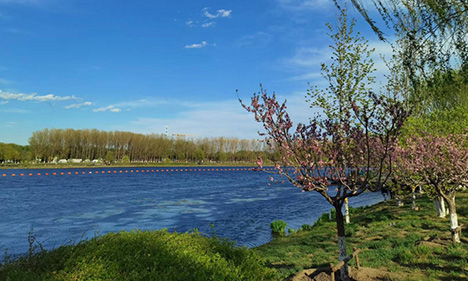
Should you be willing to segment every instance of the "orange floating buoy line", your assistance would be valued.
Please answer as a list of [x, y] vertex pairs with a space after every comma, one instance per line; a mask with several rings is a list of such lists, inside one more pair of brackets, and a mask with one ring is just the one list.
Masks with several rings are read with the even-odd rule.
[[[179, 173], [184, 172], [190, 173], [191, 172], [213, 172], [236, 171], [250, 171], [255, 168], [223, 168], [217, 167], [215, 168], [168, 168], [150, 169], [120, 170], [109, 170], [87, 171], [59, 172], [27, 173], [10, 173], [12, 174], [2, 173], [1, 176], [2, 178], [9, 177], [14, 177], [19, 176], [23, 177], [27, 175], [28, 177], [39, 176], [76, 175], [110, 174], [136, 173], [150, 173], [171, 172], [175, 172]], [[263, 168], [264, 171], [274, 171], [274, 168]]]

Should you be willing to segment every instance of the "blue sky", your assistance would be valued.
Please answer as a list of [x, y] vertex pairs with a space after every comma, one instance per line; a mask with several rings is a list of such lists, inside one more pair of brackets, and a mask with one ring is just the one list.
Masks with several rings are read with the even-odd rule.
[[[324, 87], [324, 80], [320, 76], [320, 63], [325, 62], [329, 56], [326, 22], [336, 23], [336, 10], [331, 1], [323, 0], [194, 1], [190, 0], [173, 1], [67, 0], [0, 0], [0, 120], [0, 141], [26, 144], [33, 131], [48, 128], [63, 128], [131, 131], [139, 133], [164, 133], [164, 126], [168, 126], [169, 134], [180, 133], [209, 137], [220, 136], [246, 138], [255, 138], [260, 127], [237, 102], [236, 89], [244, 100], [248, 101], [252, 93], [258, 91], [260, 82], [270, 92], [275, 91], [282, 98], [287, 98], [293, 119], [304, 121], [313, 114], [304, 101], [309, 82]], [[379, 42], [359, 17], [358, 28], [381, 53], [388, 54], [389, 47]]]

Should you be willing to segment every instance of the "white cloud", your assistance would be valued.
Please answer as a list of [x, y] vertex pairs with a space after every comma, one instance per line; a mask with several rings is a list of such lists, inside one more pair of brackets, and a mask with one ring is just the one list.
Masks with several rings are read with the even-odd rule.
[[208, 22], [201, 25], [204, 29], [205, 28], [211, 27], [215, 26], [215, 22]]
[[115, 106], [121, 108], [121, 107], [128, 108], [133, 108], [152, 107], [156, 107], [158, 106], [170, 104], [176, 102], [174, 101], [167, 100], [161, 99], [156, 100], [153, 98], [148, 99], [144, 98], [146, 99], [141, 99], [137, 100], [122, 102], [115, 104]]
[[41, 96], [36, 93], [29, 94], [17, 93], [4, 92], [0, 90], [0, 99], [8, 100], [29, 101], [47, 102], [48, 101], [60, 101], [73, 100], [77, 99], [74, 95], [70, 96], [56, 96], [52, 94], [45, 95]]
[[[283, 60], [282, 63], [285, 68], [297, 74], [287, 79], [289, 81], [299, 81], [304, 80], [309, 82], [313, 81], [321, 83], [325, 80], [321, 75], [321, 64], [323, 63], [327, 64], [331, 62], [332, 50], [324, 42], [324, 46], [312, 47], [301, 47], [297, 48], [292, 56]], [[391, 46], [387, 43], [380, 41], [374, 40], [369, 42], [369, 49], [374, 48], [375, 50], [370, 57], [374, 62], [374, 68], [377, 70], [372, 74], [377, 77], [377, 82], [381, 82], [385, 81], [384, 75], [388, 73], [388, 69], [381, 57], [382, 56], [386, 57], [386, 59], [391, 59], [393, 52]]]
[[85, 103], [73, 104], [69, 105], [64, 108], [68, 109], [75, 108], [79, 108], [85, 106], [90, 106], [94, 103], [90, 102], [83, 102]]
[[307, 73], [291, 77], [292, 78], [286, 79], [289, 81], [310, 81], [320, 79], [322, 78], [322, 76], [320, 72], [309, 72], [311, 73]]
[[232, 10], [228, 10], [222, 9], [217, 10], [215, 14], [214, 12], [213, 14], [209, 12], [209, 8], [205, 8], [202, 10], [204, 16], [210, 19], [221, 18], [226, 18], [231, 17]]
[[215, 47], [217, 43], [209, 44], [205, 41], [200, 42], [202, 43], [196, 43], [189, 45], [185, 45], [184, 49], [199, 49], [207, 46], [211, 46]]
[[103, 112], [107, 111], [114, 112], [120, 112], [121, 110], [121, 109], [114, 106], [115, 105], [112, 105], [105, 107], [92, 110], [95, 112]]
[[317, 10], [332, 6], [333, 5], [333, 1], [327, 0], [277, 0], [278, 5], [282, 8], [286, 10], [294, 11], [305, 12], [312, 10]]
[[198, 23], [192, 20], [188, 20], [187, 22], [186, 20], [186, 25], [190, 27], [192, 27], [196, 26], [196, 23]]
[[[241, 106], [238, 101], [233, 99], [219, 102], [198, 102], [188, 101], [181, 105], [187, 107], [174, 118], [155, 118], [139, 117], [126, 124], [120, 125], [114, 129], [137, 132], [145, 134], [154, 133], [164, 133], [164, 129], [166, 125], [168, 126], [169, 134], [175, 133], [197, 135], [201, 137], [220, 137], [218, 136], [252, 139], [257, 139], [261, 138], [257, 132], [263, 130], [263, 126], [255, 121], [253, 115], [245, 111]], [[308, 122], [309, 118], [314, 116], [314, 112], [305, 101], [305, 92], [296, 92], [289, 95], [279, 95], [277, 100], [282, 101], [287, 98], [288, 111], [295, 125], [299, 122]], [[246, 104], [250, 101], [250, 95], [244, 97], [241, 92], [241, 96]]]
[[295, 54], [291, 57], [285, 60], [285, 64], [294, 68], [300, 67], [305, 68], [314, 68], [320, 70], [321, 63], [328, 62], [332, 54], [332, 50], [327, 46], [321, 47], [300, 47], [295, 50]]
[[7, 101], [1, 101], [0, 104], [1, 105], [7, 104], [9, 102]]

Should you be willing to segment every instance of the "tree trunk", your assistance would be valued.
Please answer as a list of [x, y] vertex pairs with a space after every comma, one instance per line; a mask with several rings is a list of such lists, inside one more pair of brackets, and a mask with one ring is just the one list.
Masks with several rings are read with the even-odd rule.
[[416, 201], [415, 188], [412, 188], [412, 208], [413, 210], [416, 209]]
[[350, 222], [349, 209], [348, 198], [345, 198], [345, 220], [346, 224], [349, 224]]
[[396, 204], [398, 207], [402, 207], [403, 205], [403, 201], [402, 203], [401, 197], [398, 196], [397, 199]]
[[456, 211], [455, 196], [454, 194], [453, 196], [449, 196], [447, 203], [449, 211], [450, 219], [450, 226], [452, 237], [453, 243], [460, 243], [460, 232], [458, 228], [459, 227], [458, 223], [458, 219]]
[[446, 210], [444, 200], [444, 198], [440, 196], [434, 200], [434, 204], [437, 212], [438, 217], [443, 218], [447, 217], [446, 216]]
[[[341, 208], [343, 206], [340, 204], [336, 204], [339, 206], [335, 206], [336, 214], [336, 219], [338, 238], [339, 260], [341, 261], [347, 257], [346, 250], [345, 228], [344, 220], [343, 215]], [[346, 281], [350, 280], [349, 278], [348, 267], [346, 263], [341, 269], [340, 272], [341, 279], [342, 281]]]

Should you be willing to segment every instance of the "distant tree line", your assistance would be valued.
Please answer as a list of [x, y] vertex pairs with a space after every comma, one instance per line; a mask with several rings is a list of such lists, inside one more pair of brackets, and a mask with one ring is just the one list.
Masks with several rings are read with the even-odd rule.
[[26, 160], [31, 159], [30, 155], [30, 147], [28, 146], [23, 146], [15, 144], [12, 144], [0, 143], [0, 163], [9, 162], [20, 162]]
[[[37, 160], [41, 162], [51, 162], [54, 158], [61, 159], [104, 159], [108, 161], [137, 162], [151, 162], [174, 161], [184, 162], [217, 161], [223, 162], [230, 161], [253, 161], [261, 154], [267, 159], [273, 160], [277, 154], [260, 141], [221, 137], [196, 139], [174, 138], [159, 134], [151, 134], [147, 135], [128, 132], [114, 131], [110, 132], [93, 129], [76, 130], [72, 129], [45, 129], [33, 132], [29, 140], [29, 145], [27, 149], [19, 146], [4, 159], [31, 160]], [[21, 153], [28, 150], [29, 154]], [[11, 158], [12, 153], [16, 156]]]

